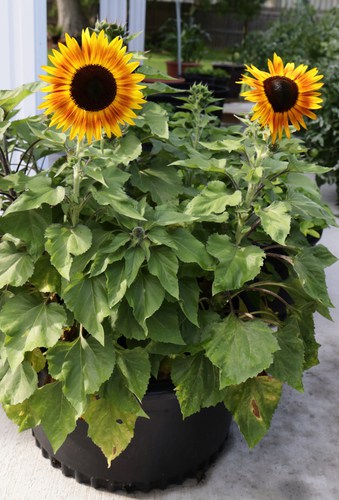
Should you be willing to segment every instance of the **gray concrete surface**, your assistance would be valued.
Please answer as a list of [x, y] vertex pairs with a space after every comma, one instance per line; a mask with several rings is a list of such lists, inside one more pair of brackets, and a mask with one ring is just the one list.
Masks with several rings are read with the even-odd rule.
[[[304, 378], [305, 392], [301, 394], [288, 388], [284, 391], [281, 404], [274, 416], [270, 432], [254, 450], [248, 449], [236, 426], [232, 425], [230, 437], [222, 454], [199, 484], [194, 480], [187, 480], [183, 485], [170, 487], [163, 491], [153, 491], [147, 494], [114, 494], [95, 490], [87, 486], [79, 484], [73, 479], [64, 477], [60, 471], [53, 468], [36, 447], [29, 431], [19, 435], [15, 425], [8, 421], [1, 409], [0, 414], [0, 500], [117, 500], [136, 498], [142, 500], [316, 500], [339, 500], [339, 494], [339, 282], [339, 262], [327, 270], [328, 287], [333, 302], [337, 309], [333, 311], [333, 323], [316, 315], [317, 340], [322, 346], [320, 350], [320, 364], [309, 371]], [[322, 241], [335, 255], [339, 256], [339, 229], [332, 228], [324, 232]], [[338, 214], [339, 210], [335, 205], [335, 190], [333, 186], [324, 186], [323, 191], [324, 197]]]

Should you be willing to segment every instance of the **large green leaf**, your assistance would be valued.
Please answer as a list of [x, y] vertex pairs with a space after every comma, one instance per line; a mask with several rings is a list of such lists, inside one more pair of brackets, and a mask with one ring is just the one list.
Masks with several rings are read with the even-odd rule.
[[215, 278], [213, 284], [213, 294], [224, 291], [237, 289], [241, 287], [244, 283], [253, 279], [259, 274], [265, 254], [263, 250], [256, 246], [252, 245], [240, 247], [232, 243], [229, 237], [226, 235], [213, 234], [208, 241], [207, 248], [208, 252], [219, 260], [215, 270]]
[[152, 199], [155, 203], [162, 204], [167, 202], [172, 199], [175, 199], [182, 190], [182, 184], [177, 172], [176, 169], [172, 168], [167, 165], [151, 165], [153, 167], [141, 170], [136, 167], [132, 169], [132, 184], [137, 187], [144, 193], [150, 193]]
[[284, 246], [286, 238], [290, 232], [291, 218], [288, 212], [289, 208], [288, 204], [284, 202], [279, 201], [275, 201], [265, 208], [256, 211], [256, 212], [260, 219], [264, 230], [272, 239], [274, 241]]
[[92, 277], [100, 274], [105, 271], [108, 265], [114, 262], [120, 261], [124, 256], [126, 251], [125, 247], [126, 243], [131, 241], [131, 235], [125, 232], [121, 232], [111, 236], [109, 240], [103, 245], [99, 248], [98, 247], [96, 251], [93, 259], [93, 263], [90, 270], [90, 276]]
[[118, 336], [123, 336], [129, 339], [145, 340], [146, 336], [146, 332], [134, 317], [133, 310], [128, 304], [127, 300], [123, 299], [119, 306], [118, 312], [118, 316], [116, 321], [115, 326]]
[[167, 139], [169, 135], [168, 126], [167, 113], [165, 109], [161, 106], [153, 102], [149, 102], [143, 107], [142, 120], [143, 127], [146, 123], [150, 129], [151, 133], [155, 136], [160, 138]]
[[280, 350], [276, 352], [275, 351], [273, 363], [268, 370], [271, 375], [283, 382], [287, 382], [292, 387], [299, 391], [303, 391], [302, 377], [304, 365], [304, 346], [299, 334], [300, 334], [298, 324], [296, 321], [291, 321], [283, 327], [277, 330], [276, 335], [279, 344]]
[[171, 377], [176, 388], [176, 394], [179, 401], [182, 413], [185, 418], [197, 412], [204, 407], [214, 406], [219, 402], [223, 400], [223, 392], [219, 388], [219, 371], [201, 352], [195, 355], [182, 357], [182, 358], [177, 357], [172, 363], [171, 372]]
[[157, 278], [151, 275], [143, 274], [139, 274], [137, 278], [126, 292], [126, 297], [129, 304], [133, 309], [134, 315], [141, 326], [145, 329], [146, 327], [146, 319], [150, 317], [160, 308], [165, 296], [165, 290]]
[[110, 308], [112, 308], [121, 301], [125, 294], [127, 289], [127, 280], [125, 274], [125, 264], [122, 260], [109, 265], [105, 273], [106, 274], [107, 292], [108, 301]]
[[273, 353], [279, 350], [279, 345], [271, 329], [267, 324], [260, 320], [243, 321], [232, 315], [230, 315], [222, 321], [211, 325], [208, 330], [210, 339], [206, 344], [206, 354], [213, 364], [217, 366], [220, 370], [220, 389], [230, 385], [239, 384], [256, 375], [269, 367], [273, 360]]
[[107, 381], [111, 375], [113, 371], [115, 363], [115, 351], [113, 343], [109, 338], [105, 338], [105, 346], [102, 345], [92, 337], [86, 339], [81, 336], [72, 342], [59, 342], [55, 346], [48, 350], [47, 357], [49, 372], [52, 377], [63, 382], [63, 392], [68, 401], [72, 404], [78, 414], [82, 414], [86, 407], [87, 399], [87, 395], [93, 394], [99, 389], [103, 382]]
[[24, 251], [18, 249], [12, 241], [3, 241], [0, 245], [0, 288], [9, 285], [15, 286], [17, 287], [23, 285], [30, 277], [33, 274], [34, 268], [32, 257]]
[[177, 256], [182, 262], [189, 263], [195, 263], [199, 264], [201, 268], [206, 269], [211, 269], [212, 264], [212, 260], [207, 252], [204, 244], [192, 235], [192, 233], [187, 229], [179, 228], [171, 231], [170, 235], [172, 239], [176, 246], [174, 250]]
[[3, 307], [0, 316], [0, 329], [7, 335], [6, 342], [6, 348], [10, 364], [13, 369], [17, 367], [21, 362], [26, 351], [31, 351], [37, 347], [50, 347], [54, 345], [62, 335], [64, 327], [66, 323], [66, 314], [64, 308], [60, 305], [56, 303], [46, 303], [40, 296], [26, 293], [21, 293], [8, 300]]
[[196, 279], [192, 278], [181, 278], [179, 282], [179, 293], [180, 299], [179, 304], [186, 317], [188, 318], [190, 322], [199, 327], [198, 313], [199, 309], [199, 304], [200, 290]]
[[180, 331], [179, 320], [176, 309], [176, 304], [164, 302], [158, 311], [155, 312], [147, 321], [148, 336], [153, 340], [159, 342], [176, 344], [177, 345], [185, 345], [185, 344]]
[[286, 200], [293, 209], [292, 215], [298, 215], [302, 216], [305, 220], [314, 219], [323, 219], [330, 225], [335, 222], [333, 215], [321, 204], [316, 202], [307, 196], [300, 192], [289, 189]]
[[144, 220], [144, 219], [137, 209], [137, 203], [125, 193], [123, 186], [130, 176], [118, 169], [110, 169], [109, 174], [105, 175], [105, 179], [106, 185], [102, 185], [99, 187], [92, 187], [92, 193], [94, 198], [99, 204], [104, 206], [109, 205], [119, 214], [124, 215], [133, 219]]
[[30, 277], [30, 281], [40, 292], [49, 293], [56, 293], [60, 295], [61, 281], [61, 277], [55, 267], [50, 263], [50, 257], [46, 252], [40, 256], [35, 265], [34, 274]]
[[236, 386], [226, 387], [224, 401], [227, 408], [232, 412], [233, 416], [246, 440], [250, 447], [254, 447], [262, 438], [267, 432], [270, 426], [272, 417], [280, 400], [282, 388], [282, 382], [267, 376], [258, 376]]
[[222, 181], [210, 181], [207, 185], [201, 192], [201, 193], [191, 200], [188, 204], [186, 210], [187, 213], [193, 215], [208, 215], [212, 213], [219, 214], [225, 211], [226, 206], [235, 206], [239, 204], [242, 198], [241, 191], [237, 191], [231, 192]]
[[18, 365], [15, 369], [11, 369], [7, 364], [8, 370], [0, 382], [0, 403], [15, 405], [22, 402], [30, 397], [36, 389], [37, 385], [37, 374], [31, 365], [28, 361], [24, 361], [23, 363]]
[[[114, 151], [113, 156], [109, 149], [110, 160], [115, 162], [117, 164], [121, 163], [128, 166], [130, 162], [138, 158], [142, 151], [142, 145], [140, 141], [136, 135], [132, 133], [130, 128], [128, 133], [122, 136], [119, 140], [117, 146]], [[108, 161], [105, 159], [106, 163]]]
[[73, 227], [67, 224], [52, 224], [45, 230], [46, 242], [45, 246], [47, 251], [51, 257], [51, 262], [59, 272], [65, 279], [69, 279], [71, 265], [72, 263], [72, 255], [76, 256], [84, 254], [90, 247], [92, 242], [92, 233], [88, 227], [80, 224], [75, 227]]
[[51, 220], [51, 211], [49, 207], [45, 207], [43, 210], [41, 209], [24, 212], [10, 214], [0, 218], [0, 229], [3, 233], [7, 232], [26, 243], [29, 253], [35, 258], [42, 254], [44, 250], [44, 232]]
[[40, 416], [40, 423], [53, 449], [54, 453], [58, 450], [65, 440], [68, 434], [72, 432], [76, 425], [76, 421], [79, 416], [74, 408], [64, 395], [62, 389], [62, 382], [54, 382], [44, 386], [36, 391], [30, 399], [31, 414]]
[[138, 347], [136, 348], [117, 351], [117, 365], [125, 378], [125, 382], [130, 391], [137, 396], [140, 402], [145, 394], [149, 383], [151, 367], [148, 354], [142, 347]]
[[317, 258], [315, 253], [314, 255], [312, 248], [303, 248], [293, 259], [294, 268], [300, 280], [302, 286], [308, 295], [327, 307], [334, 307], [328, 295], [323, 264]]
[[178, 299], [179, 297], [179, 291], [177, 274], [179, 265], [178, 260], [175, 254], [171, 249], [162, 247], [151, 247], [150, 257], [148, 261], [148, 268], [150, 273], [158, 278], [167, 292], [174, 297]]
[[10, 90], [0, 90], [0, 107], [4, 109], [7, 113], [19, 105], [21, 101], [34, 92], [42, 88], [44, 84], [43, 82], [34, 82], [30, 83], [26, 83], [20, 86]]
[[63, 287], [62, 296], [68, 308], [74, 313], [75, 319], [81, 323], [90, 334], [104, 346], [104, 331], [102, 326], [102, 322], [104, 318], [110, 315], [110, 311], [104, 277], [101, 276], [92, 278], [88, 278], [80, 274], [73, 276], [70, 282], [64, 282]]
[[127, 283], [127, 287], [131, 285], [135, 279], [145, 259], [145, 251], [139, 246], [135, 246], [137, 247], [132, 247], [127, 250], [124, 257], [125, 259], [125, 275]]
[[26, 399], [21, 403], [15, 405], [11, 405], [3, 404], [3, 408], [8, 418], [12, 420], [19, 428], [19, 432], [32, 428], [36, 426], [40, 423], [40, 416], [34, 412], [31, 406], [30, 399]]
[[133, 394], [127, 390], [125, 379], [119, 371], [115, 370], [109, 381], [105, 383], [101, 389], [98, 397], [91, 400], [85, 413], [84, 418], [89, 425], [88, 434], [95, 444], [100, 447], [107, 459], [109, 467], [111, 461], [119, 455], [128, 445], [133, 437], [135, 424], [136, 420], [138, 416], [146, 416], [137, 400]]
[[55, 189], [52, 185], [52, 180], [43, 174], [37, 174], [37, 175], [26, 180], [26, 190], [6, 209], [5, 216], [10, 213], [36, 209], [40, 207], [44, 204], [54, 206], [62, 202], [65, 196], [65, 189], [61, 186], [57, 186]]

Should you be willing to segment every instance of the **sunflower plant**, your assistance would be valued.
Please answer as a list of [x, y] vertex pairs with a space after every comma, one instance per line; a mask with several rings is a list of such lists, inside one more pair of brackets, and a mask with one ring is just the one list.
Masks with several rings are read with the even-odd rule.
[[[256, 102], [255, 115], [238, 126], [221, 127], [215, 115], [217, 106], [207, 87], [194, 84], [177, 112], [172, 112], [150, 100], [153, 93], [170, 91], [161, 83], [146, 84], [138, 64], [126, 50], [119, 36], [109, 40], [104, 32], [83, 32], [81, 46], [69, 36], [50, 57], [52, 65], [46, 67], [44, 115], [15, 121], [15, 109], [33, 86], [0, 93], [1, 132], [0, 305], [0, 399], [7, 414], [22, 430], [41, 425], [56, 451], [81, 417], [88, 425], [88, 435], [101, 448], [109, 463], [127, 447], [132, 438], [136, 419], [147, 417], [141, 404], [151, 380], [171, 380], [184, 418], [206, 407], [222, 403], [230, 410], [250, 446], [254, 446], [267, 432], [285, 383], [303, 392], [302, 372], [318, 363], [313, 317], [315, 311], [329, 318], [332, 305], [326, 289], [324, 269], [336, 259], [322, 244], [312, 246], [308, 237], [316, 227], [333, 225], [334, 219], [310, 175], [327, 170], [305, 160], [303, 142], [291, 136], [288, 119], [296, 129], [320, 105], [318, 72], [284, 63], [275, 55], [268, 74], [250, 66], [241, 81], [252, 87], [244, 96]], [[49, 160], [51, 151], [60, 154], [56, 161]]]

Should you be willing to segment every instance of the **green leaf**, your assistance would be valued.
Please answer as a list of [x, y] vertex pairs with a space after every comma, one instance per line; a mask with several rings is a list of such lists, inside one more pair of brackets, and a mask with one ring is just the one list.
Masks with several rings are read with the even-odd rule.
[[234, 151], [239, 151], [243, 150], [243, 146], [242, 142], [244, 138], [240, 137], [238, 139], [234, 138], [227, 138], [225, 139], [212, 142], [200, 142], [201, 145], [208, 149], [220, 152], [221, 151], [226, 151], [230, 153]]
[[42, 254], [44, 250], [44, 233], [46, 228], [50, 222], [51, 216], [51, 212], [49, 208], [46, 210], [33, 210], [29, 212], [23, 212], [10, 214], [0, 218], [0, 231], [9, 233], [27, 244], [28, 251], [35, 259]]
[[38, 373], [43, 370], [46, 365], [46, 359], [40, 348], [36, 348], [31, 351], [32, 352], [27, 352], [25, 356], [25, 358], [32, 366], [36, 373]]
[[317, 245], [313, 247], [310, 250], [312, 254], [317, 260], [319, 264], [320, 265], [324, 268], [328, 267], [334, 264], [338, 261], [338, 258], [331, 253], [326, 247], [320, 244], [317, 244]]
[[198, 285], [196, 279], [192, 278], [181, 278], [179, 282], [179, 293], [180, 299], [179, 304], [186, 317], [188, 318], [190, 322], [199, 327], [198, 313], [199, 309], [199, 304], [200, 290]]
[[12, 420], [19, 428], [19, 432], [32, 428], [36, 426], [40, 423], [40, 416], [34, 413], [31, 406], [30, 399], [26, 399], [21, 403], [15, 405], [11, 405], [3, 404], [3, 408], [8, 418]]
[[168, 139], [169, 135], [168, 126], [168, 115], [165, 109], [161, 106], [157, 104], [152, 102], [148, 102], [143, 107], [143, 111], [142, 116], [144, 123], [148, 125], [153, 135], [160, 138]]
[[131, 238], [129, 234], [125, 232], [122, 232], [111, 236], [110, 238], [102, 247], [98, 248], [93, 259], [93, 263], [91, 267], [90, 272], [91, 277], [98, 275], [105, 271], [108, 265], [114, 262], [118, 261], [122, 259], [126, 251], [124, 247], [126, 243], [131, 241]]
[[111, 169], [108, 176], [105, 175], [105, 179], [106, 185], [102, 185], [97, 188], [93, 186], [92, 191], [93, 198], [101, 205], [105, 206], [109, 205], [119, 214], [124, 215], [133, 219], [144, 220], [144, 219], [137, 209], [137, 205], [136, 201], [129, 197], [125, 192], [122, 185], [129, 179], [129, 175], [117, 169]]
[[41, 425], [53, 449], [54, 453], [58, 450], [65, 440], [68, 435], [74, 430], [78, 416], [74, 408], [69, 402], [63, 394], [61, 382], [54, 382], [44, 386], [36, 391], [30, 399], [30, 404], [33, 415], [39, 415]]
[[227, 290], [232, 290], [240, 288], [244, 283], [253, 279], [259, 274], [265, 254], [263, 250], [256, 246], [252, 245], [244, 247], [239, 247], [232, 243], [229, 237], [226, 235], [213, 234], [208, 241], [207, 248], [208, 252], [220, 261], [216, 266], [215, 271], [215, 278], [213, 284], [213, 294]]
[[115, 325], [116, 330], [119, 336], [123, 336], [129, 339], [144, 340], [146, 337], [144, 329], [140, 325], [134, 317], [132, 308], [131, 308], [126, 300], [122, 300], [119, 306], [118, 315]]
[[104, 384], [100, 391], [98, 400], [95, 398], [91, 400], [85, 413], [84, 418], [89, 426], [88, 435], [96, 445], [100, 447], [107, 459], [109, 467], [111, 461], [123, 452], [133, 438], [135, 423], [138, 416], [146, 417], [134, 395], [126, 389], [126, 385], [125, 380], [118, 370], [115, 370], [109, 381]]
[[158, 278], [167, 292], [174, 297], [178, 299], [179, 297], [179, 291], [177, 274], [179, 265], [178, 264], [178, 260], [173, 251], [168, 248], [151, 247], [150, 257], [148, 263], [148, 268], [150, 273]]
[[210, 181], [207, 185], [201, 192], [201, 193], [191, 200], [187, 205], [186, 212], [191, 215], [209, 215], [213, 213], [218, 214], [223, 213], [227, 206], [235, 206], [239, 204], [242, 198], [241, 191], [237, 191], [231, 192], [222, 181]]
[[260, 320], [242, 321], [233, 315], [229, 315], [222, 322], [213, 324], [208, 328], [208, 332], [211, 338], [206, 344], [206, 355], [211, 361], [215, 365], [220, 369], [220, 389], [230, 385], [239, 384], [256, 375], [269, 367], [273, 360], [273, 353], [279, 350], [279, 345], [271, 329], [267, 324]]
[[34, 272], [29, 281], [35, 286], [38, 291], [45, 293], [56, 293], [60, 294], [61, 282], [61, 277], [55, 267], [51, 264], [50, 260], [50, 256], [46, 252], [36, 261]]
[[139, 274], [137, 278], [126, 292], [126, 297], [129, 304], [133, 309], [134, 315], [141, 326], [145, 329], [146, 325], [146, 319], [150, 317], [160, 308], [165, 296], [165, 290], [157, 278], [151, 275], [143, 274]]
[[145, 253], [141, 247], [137, 246], [136, 247], [132, 247], [127, 250], [124, 257], [125, 259], [125, 275], [127, 282], [127, 286], [131, 285], [135, 279], [145, 259]]
[[169, 233], [172, 239], [176, 246], [174, 250], [177, 256], [182, 262], [189, 263], [197, 263], [203, 269], [211, 269], [212, 264], [212, 260], [208, 254], [206, 250], [205, 246], [202, 242], [195, 238], [189, 230], [183, 228], [179, 228]]
[[36, 209], [42, 206], [40, 205], [47, 204], [53, 206], [60, 204], [63, 200], [65, 196], [65, 190], [62, 186], [52, 187], [52, 180], [43, 174], [38, 174], [26, 180], [26, 190], [6, 209], [5, 215], [15, 212], [19, 212], [23, 211]]
[[67, 306], [74, 314], [76, 320], [80, 322], [91, 335], [104, 346], [104, 331], [102, 326], [102, 322], [104, 318], [110, 315], [110, 311], [104, 277], [87, 278], [79, 274], [73, 277], [69, 283], [64, 282], [63, 287], [62, 296]]
[[44, 84], [41, 82], [34, 82], [30, 83], [26, 83], [22, 85], [11, 90], [0, 90], [0, 107], [4, 109], [7, 113], [8, 112], [15, 108], [23, 100], [28, 96], [40, 89], [41, 89]]
[[308, 295], [327, 307], [334, 307], [328, 295], [324, 270], [322, 265], [314, 254], [312, 249], [305, 248], [294, 257], [293, 260], [294, 268], [300, 280], [302, 286]]
[[105, 346], [102, 345], [92, 337], [86, 339], [81, 336], [72, 342], [60, 342], [48, 350], [47, 357], [49, 372], [52, 377], [63, 382], [63, 392], [65, 396], [75, 409], [78, 414], [82, 414], [86, 407], [87, 399], [87, 395], [95, 393], [105, 381], [109, 379], [113, 371], [115, 363], [115, 351], [113, 343], [109, 338], [105, 338]]
[[136, 347], [138, 348], [117, 351], [117, 365], [125, 379], [126, 384], [129, 390], [141, 401], [145, 394], [149, 383], [151, 367], [148, 354], [142, 347]]
[[197, 218], [181, 212], [173, 210], [173, 209], [165, 205], [160, 206], [162, 207], [156, 206], [154, 212], [154, 221], [157, 226], [164, 226], [183, 225], [197, 220]]
[[226, 165], [226, 159], [224, 158], [219, 159], [215, 158], [206, 157], [201, 155], [196, 154], [189, 158], [182, 160], [177, 160], [171, 163], [170, 166], [179, 166], [192, 169], [197, 169], [201, 170], [205, 172], [216, 172], [225, 173]]
[[22, 361], [25, 352], [31, 351], [37, 347], [51, 347], [56, 343], [63, 332], [63, 328], [66, 323], [66, 314], [63, 306], [53, 302], [46, 304], [39, 295], [27, 294], [22, 293], [15, 296], [7, 301], [2, 309], [0, 317], [0, 329], [7, 335], [6, 344], [6, 348], [10, 364], [13, 369], [17, 367]]
[[236, 386], [226, 388], [224, 401], [226, 406], [231, 412], [247, 442], [250, 447], [254, 447], [263, 437], [269, 429], [273, 415], [277, 407], [281, 397], [282, 387], [283, 383], [268, 376], [258, 376]]
[[23, 285], [32, 275], [34, 270], [34, 266], [32, 258], [29, 254], [16, 248], [15, 244], [10, 241], [3, 241], [0, 245], [0, 288], [1, 288], [7, 285], [11, 285], [17, 287]]
[[65, 279], [69, 279], [71, 265], [72, 263], [72, 255], [78, 256], [83, 254], [90, 248], [92, 241], [92, 233], [88, 227], [80, 224], [75, 227], [69, 225], [53, 224], [46, 229], [46, 242], [45, 246], [47, 251], [51, 257], [51, 262], [59, 272]]
[[264, 209], [257, 210], [256, 212], [260, 219], [264, 230], [272, 239], [274, 241], [284, 246], [286, 237], [287, 237], [290, 231], [291, 221], [291, 217], [288, 213], [289, 207], [287, 203], [278, 201], [276, 201]]
[[199, 411], [204, 407], [214, 406], [218, 403], [223, 400], [223, 393], [219, 388], [219, 371], [201, 352], [193, 356], [178, 357], [173, 360], [171, 368], [171, 377], [176, 388], [176, 394], [179, 401], [183, 417], [185, 418]]
[[129, 129], [127, 133], [120, 138], [117, 146], [114, 152], [113, 157], [115, 162], [121, 163], [128, 166], [130, 162], [138, 158], [142, 151], [142, 145], [140, 141], [134, 133]]
[[167, 202], [172, 199], [175, 199], [183, 189], [181, 181], [177, 171], [173, 168], [171, 168], [167, 165], [151, 165], [153, 167], [141, 170], [136, 167], [132, 168], [132, 184], [140, 189], [144, 193], [150, 193], [152, 199], [155, 203], [162, 204]]
[[33, 394], [37, 387], [37, 374], [31, 365], [28, 361], [23, 361], [23, 363], [18, 365], [15, 369], [11, 369], [8, 365], [8, 369], [5, 375], [0, 382], [0, 403], [15, 405], [22, 402]]
[[304, 365], [303, 369], [306, 370], [310, 368], [319, 364], [318, 353], [320, 345], [316, 340], [315, 335], [315, 328], [313, 316], [313, 311], [310, 311], [310, 307], [303, 307], [298, 310], [299, 313], [298, 322], [300, 336], [303, 342], [304, 350]]
[[119, 261], [112, 264], [107, 268], [106, 273], [107, 295], [109, 307], [112, 308], [122, 300], [126, 292], [127, 288], [127, 280], [125, 276], [125, 265], [123, 261]]
[[326, 221], [326, 223], [330, 225], [334, 223], [335, 221], [332, 214], [321, 204], [317, 203], [307, 196], [299, 192], [289, 189], [287, 195], [286, 200], [293, 209], [292, 216], [298, 215], [307, 220], [312, 219], [322, 219]]
[[292, 387], [299, 391], [303, 391], [302, 377], [304, 365], [304, 349], [303, 342], [299, 336], [299, 329], [297, 321], [291, 321], [283, 327], [277, 330], [276, 335], [279, 344], [280, 350], [274, 354], [274, 360], [268, 371], [272, 376], [283, 382], [287, 382]]
[[185, 345], [185, 344], [180, 331], [179, 321], [176, 310], [176, 304], [172, 304], [164, 302], [158, 311], [155, 312], [147, 321], [148, 337], [155, 341], [166, 343], [170, 343], [178, 345]]

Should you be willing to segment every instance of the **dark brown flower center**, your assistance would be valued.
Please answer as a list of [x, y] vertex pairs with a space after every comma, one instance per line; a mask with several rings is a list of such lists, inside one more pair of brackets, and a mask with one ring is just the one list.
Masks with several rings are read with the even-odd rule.
[[100, 65], [88, 65], [80, 68], [76, 72], [71, 83], [71, 87], [70, 92], [73, 99], [78, 107], [87, 111], [99, 111], [108, 107], [115, 99], [117, 89], [116, 82], [111, 72], [102, 66]]
[[267, 78], [264, 82], [264, 90], [267, 97], [275, 112], [285, 112], [289, 110], [294, 106], [297, 101], [298, 95], [298, 87], [296, 83], [292, 80], [284, 76], [274, 76]]

